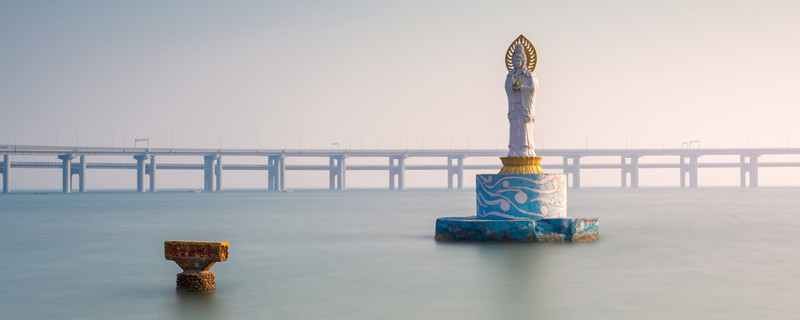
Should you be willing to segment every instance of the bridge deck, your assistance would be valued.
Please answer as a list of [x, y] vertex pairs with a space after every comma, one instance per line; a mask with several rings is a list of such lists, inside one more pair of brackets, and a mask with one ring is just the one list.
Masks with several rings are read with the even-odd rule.
[[[205, 191], [221, 190], [221, 172], [229, 170], [268, 171], [269, 190], [283, 190], [285, 182], [284, 170], [329, 171], [331, 188], [343, 189], [346, 171], [384, 171], [389, 173], [390, 188], [404, 188], [405, 171], [447, 171], [449, 189], [454, 187], [454, 176], [459, 188], [463, 186], [464, 170], [484, 170], [488, 172], [497, 172], [501, 166], [497, 158], [505, 155], [505, 150], [312, 150], [291, 149], [271, 150], [247, 149], [203, 149], [80, 147], [14, 145], [0, 145], [0, 158], [7, 162], [0, 162], [0, 172], [3, 176], [3, 192], [8, 192], [10, 168], [35, 168], [62, 169], [64, 192], [71, 192], [71, 175], [78, 174], [83, 191], [83, 164], [88, 169], [117, 169], [137, 171], [137, 190], [144, 191], [144, 175], [150, 174], [151, 191], [155, 186], [155, 170], [200, 170], [205, 172]], [[568, 174], [575, 188], [580, 186], [580, 170], [593, 169], [608, 169], [621, 170], [621, 187], [626, 187], [629, 182], [632, 187], [638, 187], [639, 171], [645, 169], [679, 169], [681, 173], [681, 186], [697, 187], [698, 168], [739, 168], [741, 187], [747, 183], [754, 188], [758, 185], [758, 168], [779, 168], [800, 167], [800, 159], [793, 161], [758, 161], [761, 155], [783, 155], [800, 156], [800, 148], [760, 148], [730, 149], [539, 149], [536, 154], [546, 159], [562, 160], [556, 163], [546, 163], [541, 166], [545, 169]], [[286, 163], [286, 158], [322, 158], [326, 161], [321, 164]], [[30, 157], [37, 156], [57, 157], [63, 161], [13, 161], [16, 156]], [[125, 157], [128, 161], [112, 162], [87, 162], [85, 157]], [[706, 159], [715, 161], [703, 161], [703, 156], [737, 156], [739, 161], [721, 162], [718, 158]], [[204, 163], [175, 162], [175, 157], [202, 157]], [[264, 163], [236, 163], [237, 157], [260, 157]], [[468, 163], [467, 158], [483, 158], [487, 157], [494, 158], [491, 163]], [[436, 163], [423, 163], [405, 160], [411, 158], [439, 158]], [[362, 163], [369, 158], [380, 159], [384, 164]], [[603, 162], [603, 157], [616, 157], [618, 161]], [[362, 161], [345, 161], [349, 158]], [[673, 157], [674, 162], [663, 157]], [[63, 167], [65, 163], [71, 164], [68, 168]]]
[[[14, 168], [47, 168], [58, 169], [62, 167], [62, 162], [12, 162], [10, 166]], [[156, 167], [160, 170], [205, 170], [204, 164], [158, 163]], [[138, 168], [135, 163], [86, 163], [87, 169], [127, 169], [134, 170]], [[240, 164], [222, 164], [222, 170], [248, 170], [265, 171], [274, 168], [268, 165]], [[323, 165], [286, 165], [285, 170], [321, 170], [326, 171], [338, 169], [338, 166]], [[595, 163], [580, 163], [581, 169], [620, 169], [631, 165]], [[743, 165], [739, 162], [714, 162], [710, 163], [698, 163], [697, 168], [737, 168]], [[348, 170], [365, 170], [384, 171], [396, 168], [388, 165], [345, 165]], [[406, 165], [405, 170], [446, 170], [458, 167], [444, 165]], [[637, 165], [639, 169], [681, 168], [681, 163], [646, 163]], [[477, 164], [473, 165], [465, 164], [463, 170], [497, 170], [501, 169], [501, 164]], [[759, 162], [757, 167], [800, 167], [800, 162]], [[545, 164], [541, 166], [546, 169], [564, 169], [564, 164]], [[72, 163], [72, 167], [79, 167], [80, 163]]]

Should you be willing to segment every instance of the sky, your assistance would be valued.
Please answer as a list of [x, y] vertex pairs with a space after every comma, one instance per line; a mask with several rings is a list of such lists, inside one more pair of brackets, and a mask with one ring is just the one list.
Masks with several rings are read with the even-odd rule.
[[699, 140], [701, 147], [800, 147], [796, 86], [800, 85], [800, 3], [793, 1], [404, 1], [0, 1], [0, 144], [107, 146], [133, 145], [136, 138], [149, 138], [152, 147], [255, 148], [330, 148], [334, 142], [351, 149], [460, 148], [502, 149], [508, 137], [503, 57], [510, 42], [522, 33], [535, 45], [540, 59], [535, 71], [541, 88], [537, 95], [534, 137], [537, 148], [673, 148], [688, 140]]

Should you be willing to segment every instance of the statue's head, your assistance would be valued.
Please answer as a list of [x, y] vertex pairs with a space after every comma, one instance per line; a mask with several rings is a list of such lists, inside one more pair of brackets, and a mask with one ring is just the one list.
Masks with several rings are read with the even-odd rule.
[[524, 68], [526, 63], [527, 63], [527, 56], [523, 47], [522, 44], [517, 44], [515, 47], [513, 55], [513, 65], [515, 69], [522, 69]]

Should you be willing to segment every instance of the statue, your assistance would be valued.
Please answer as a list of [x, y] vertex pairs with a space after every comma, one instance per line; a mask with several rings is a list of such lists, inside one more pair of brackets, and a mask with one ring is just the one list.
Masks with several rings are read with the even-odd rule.
[[521, 35], [507, 48], [505, 60], [508, 71], [504, 87], [508, 101], [508, 116], [510, 131], [508, 156], [500, 157], [503, 167], [497, 174], [477, 174], [475, 187], [477, 215], [469, 217], [445, 217], [436, 219], [436, 241], [519, 242], [577, 242], [594, 241], [599, 238], [598, 218], [579, 218], [567, 216], [567, 173], [545, 173], [541, 167], [542, 158], [534, 152], [532, 128], [535, 117], [534, 101], [538, 88], [537, 78], [533, 73], [538, 59], [535, 49], [530, 42]]
[[508, 118], [510, 126], [509, 135], [509, 150], [506, 157], [500, 157], [503, 164], [500, 174], [538, 174], [543, 172], [540, 166], [541, 157], [537, 157], [534, 148], [532, 126], [535, 119], [535, 110], [534, 105], [536, 94], [538, 90], [538, 83], [534, 71], [538, 59], [534, 46], [521, 34], [509, 47], [506, 53], [506, 65], [508, 72], [504, 85], [508, 101]]
[[508, 117], [510, 124], [509, 149], [507, 157], [535, 157], [532, 129], [532, 125], [535, 119], [535, 113], [534, 102], [536, 94], [538, 90], [538, 83], [535, 74], [525, 66], [528, 64], [528, 59], [522, 44], [518, 43], [514, 49], [512, 60], [513, 68], [507, 75], [505, 82], [505, 89], [508, 100]]

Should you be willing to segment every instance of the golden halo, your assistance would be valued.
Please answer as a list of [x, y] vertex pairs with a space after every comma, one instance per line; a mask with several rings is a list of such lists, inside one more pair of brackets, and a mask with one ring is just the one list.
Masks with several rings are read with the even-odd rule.
[[517, 44], [521, 44], [525, 50], [527, 57], [527, 62], [526, 66], [532, 73], [536, 66], [538, 58], [535, 48], [531, 42], [522, 35], [521, 35], [511, 43], [507, 51], [505, 57], [505, 61], [508, 72], [514, 68], [513, 64], [513, 60], [514, 48]]

